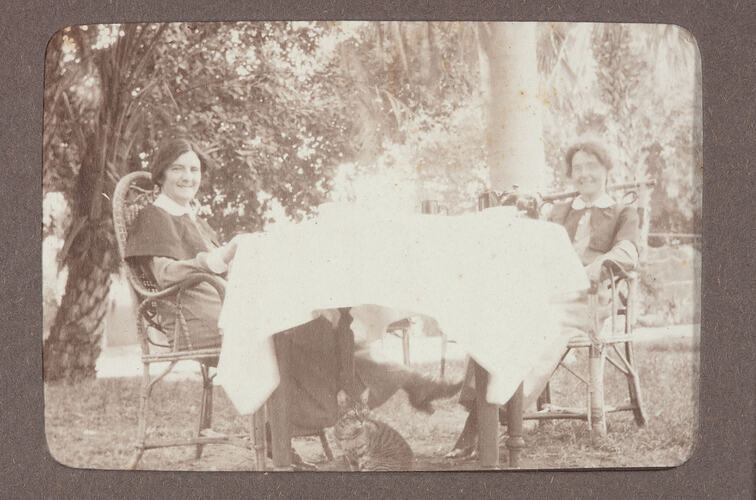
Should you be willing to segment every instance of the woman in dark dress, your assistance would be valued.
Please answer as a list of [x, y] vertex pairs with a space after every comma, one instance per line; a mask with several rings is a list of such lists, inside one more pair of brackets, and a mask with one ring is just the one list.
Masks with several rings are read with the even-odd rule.
[[[162, 144], [151, 167], [152, 180], [160, 189], [154, 203], [141, 210], [130, 231], [126, 246], [126, 258], [140, 263], [144, 269], [150, 272], [155, 282], [162, 289], [181, 281], [190, 274], [199, 272], [217, 274], [224, 274], [236, 250], [235, 240], [221, 246], [215, 233], [204, 220], [196, 214], [195, 196], [200, 186], [202, 173], [208, 169], [209, 161], [194, 144], [184, 139], [173, 139]], [[179, 339], [179, 348], [202, 348], [220, 346], [221, 340], [217, 320], [221, 307], [221, 300], [214, 288], [205, 282], [184, 292], [181, 299], [182, 311], [188, 327], [188, 337]], [[166, 310], [161, 316], [166, 332], [173, 332], [175, 313]]]

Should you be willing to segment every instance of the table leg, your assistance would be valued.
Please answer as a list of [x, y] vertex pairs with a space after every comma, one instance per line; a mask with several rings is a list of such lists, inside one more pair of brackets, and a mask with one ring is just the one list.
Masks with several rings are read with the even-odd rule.
[[524, 447], [523, 430], [523, 385], [521, 382], [516, 391], [507, 404], [507, 412], [508, 438], [506, 442], [506, 446], [509, 452], [509, 467], [514, 468], [520, 467], [519, 460], [521, 451]]
[[478, 452], [481, 468], [488, 469], [499, 468], [498, 428], [499, 424], [498, 417], [498, 405], [487, 403], [486, 396], [488, 381], [488, 372], [476, 362], [473, 361], [475, 369], [476, 405], [478, 424]]
[[266, 450], [265, 423], [265, 408], [264, 406], [252, 414], [251, 419], [251, 428], [252, 432], [253, 446], [255, 453], [256, 466], [255, 470], [260, 471], [265, 471]]
[[[341, 327], [335, 330], [338, 368], [339, 388], [345, 390], [351, 397], [355, 398], [359, 396], [360, 391], [356, 381], [354, 362], [354, 334], [347, 324], [343, 327]], [[341, 314], [349, 314], [349, 309], [342, 309]]]
[[269, 418], [271, 430], [272, 457], [274, 469], [281, 470], [290, 470], [292, 465], [291, 448], [291, 431], [289, 423], [289, 395], [291, 383], [289, 377], [291, 346], [291, 340], [287, 333], [279, 333], [273, 336], [280, 375], [280, 383], [272, 395], [269, 404]]

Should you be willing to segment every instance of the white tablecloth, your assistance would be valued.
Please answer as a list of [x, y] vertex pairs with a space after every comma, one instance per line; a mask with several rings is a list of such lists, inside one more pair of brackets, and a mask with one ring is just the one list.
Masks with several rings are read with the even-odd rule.
[[436, 318], [441, 329], [492, 374], [486, 398], [493, 403], [504, 404], [559, 333], [557, 311], [549, 305], [552, 297], [588, 288], [587, 278], [563, 228], [559, 225], [515, 217], [509, 208], [496, 208], [469, 215], [443, 216], [374, 213], [351, 206], [325, 206], [318, 217], [304, 223], [283, 225], [267, 232], [242, 237], [231, 269], [220, 325], [225, 333], [217, 378], [240, 413], [250, 413], [261, 406], [280, 382], [271, 335], [311, 320], [314, 311], [340, 307], [351, 307], [356, 342], [379, 339], [388, 324], [416, 312]]

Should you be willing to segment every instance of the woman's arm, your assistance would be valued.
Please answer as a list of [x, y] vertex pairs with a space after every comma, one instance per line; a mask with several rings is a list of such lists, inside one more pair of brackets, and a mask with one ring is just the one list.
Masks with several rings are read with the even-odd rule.
[[214, 249], [208, 252], [201, 252], [192, 259], [178, 260], [167, 257], [152, 257], [149, 262], [149, 267], [159, 287], [165, 288], [181, 281], [191, 274], [199, 272], [215, 274], [221, 274], [226, 272], [228, 268], [228, 263], [232, 259], [236, 249], [236, 241], [233, 240], [226, 245]]
[[621, 211], [615, 226], [615, 234], [612, 248], [607, 252], [596, 257], [586, 268], [589, 279], [593, 281], [599, 280], [602, 262], [606, 260], [611, 260], [618, 264], [624, 271], [629, 271], [637, 267], [639, 257], [637, 247], [637, 243], [640, 236], [638, 214], [634, 207], [628, 206], [624, 206]]
[[594, 281], [599, 281], [602, 263], [606, 260], [610, 260], [616, 263], [624, 270], [632, 270], [638, 265], [638, 252], [635, 244], [628, 240], [621, 240], [615, 244], [611, 250], [596, 257], [593, 262], [586, 266], [586, 270], [589, 280]]

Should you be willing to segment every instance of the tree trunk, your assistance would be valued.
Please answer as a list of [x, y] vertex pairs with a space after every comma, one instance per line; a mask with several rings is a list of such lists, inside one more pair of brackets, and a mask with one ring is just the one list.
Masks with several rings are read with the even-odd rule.
[[[44, 347], [44, 371], [46, 380], [66, 379], [75, 380], [96, 376], [95, 365], [101, 349], [100, 343], [112, 273], [115, 269], [113, 255], [115, 246], [110, 204], [104, 195], [112, 193], [114, 187], [106, 174], [109, 152], [118, 146], [118, 138], [109, 133], [118, 113], [117, 96], [107, 95], [109, 105], [103, 105], [97, 116], [97, 126], [88, 129], [82, 164], [76, 181], [72, 223], [62, 251], [62, 257], [68, 268], [68, 277], [62, 302]], [[101, 75], [104, 89], [119, 88], [112, 79]]]
[[545, 177], [545, 162], [542, 132], [541, 101], [539, 97], [539, 86], [536, 47], [536, 25], [532, 23], [490, 23], [482, 28], [480, 40], [488, 60], [488, 90], [486, 94], [488, 163], [491, 187], [496, 190], [509, 190], [515, 185], [528, 190], [541, 190]]
[[94, 118], [91, 122], [80, 116], [78, 125], [80, 138], [79, 151], [81, 164], [73, 190], [69, 197], [73, 210], [71, 226], [62, 251], [62, 260], [68, 267], [68, 276], [63, 299], [43, 349], [45, 380], [67, 379], [74, 380], [96, 376], [95, 365], [101, 349], [100, 343], [104, 326], [103, 320], [107, 311], [111, 275], [116, 269], [114, 234], [109, 196], [113, 193], [115, 181], [125, 169], [134, 131], [140, 115], [130, 105], [133, 99], [126, 87], [127, 75], [134, 77], [150, 54], [150, 48], [162, 33], [162, 26], [153, 36], [152, 43], [146, 41], [144, 53], [138, 57], [139, 48], [135, 42], [140, 31], [147, 28], [130, 25], [123, 28], [125, 33], [111, 47], [95, 52], [91, 50], [93, 33], [74, 29], [70, 32], [83, 57], [87, 56], [98, 82], [100, 99]]
[[54, 323], [43, 349], [45, 380], [50, 381], [59, 379], [76, 380], [95, 376], [95, 364], [101, 350], [101, 340], [108, 303], [107, 299], [111, 282], [111, 274], [113, 266], [113, 254], [106, 233], [111, 230], [104, 222], [100, 224], [87, 225], [70, 249], [69, 272], [64, 295]]

